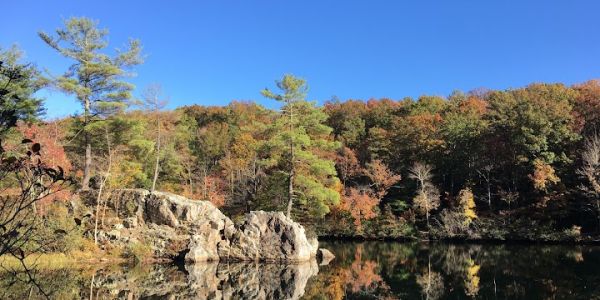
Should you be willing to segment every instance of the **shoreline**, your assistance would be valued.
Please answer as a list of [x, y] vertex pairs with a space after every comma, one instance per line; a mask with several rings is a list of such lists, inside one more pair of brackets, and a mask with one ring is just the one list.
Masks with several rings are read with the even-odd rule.
[[579, 241], [569, 240], [536, 240], [519, 238], [503, 239], [480, 238], [478, 239], [454, 237], [456, 238], [428, 239], [421, 239], [417, 237], [376, 237], [354, 236], [342, 236], [325, 235], [321, 236], [318, 236], [319, 241], [325, 241], [330, 242], [334, 241], [353, 242], [368, 242], [373, 241], [406, 243], [410, 242], [423, 243], [437, 243], [460, 244], [491, 244], [495, 245], [504, 244], [524, 244], [533, 245], [537, 244], [542, 245], [583, 245], [600, 246], [600, 239], [585, 238]]
[[[155, 259], [151, 258], [140, 261], [115, 256], [107, 253], [89, 252], [80, 252], [67, 254], [58, 252], [48, 253], [33, 253], [27, 256], [25, 260], [29, 269], [49, 271], [70, 268], [75, 268], [83, 270], [92, 270], [101, 269], [108, 266], [134, 264], [150, 265], [157, 264], [179, 264], [176, 260]], [[403, 243], [451, 244], [464, 245], [468, 244], [483, 245], [499, 245], [562, 246], [600, 246], [600, 240], [558, 241], [515, 239], [502, 240], [498, 239], [469, 239], [459, 238], [429, 239], [429, 240], [410, 237], [394, 238], [389, 237], [385, 238], [379, 238], [359, 236], [328, 236], [319, 236], [319, 242], [339, 242], [343, 243], [348, 242], [355, 242], [359, 243], [366, 242]], [[8, 254], [0, 256], [0, 266], [7, 271], [24, 271], [23, 267], [18, 259]]]

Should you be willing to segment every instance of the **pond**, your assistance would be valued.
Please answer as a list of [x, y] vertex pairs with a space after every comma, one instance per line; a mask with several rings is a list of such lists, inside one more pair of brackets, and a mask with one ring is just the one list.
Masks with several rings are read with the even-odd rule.
[[89, 269], [68, 269], [34, 274], [38, 286], [34, 286], [6, 273], [0, 273], [0, 299], [41, 299], [44, 292], [52, 299], [286, 299], [546, 299], [600, 299], [600, 246], [555, 245], [473, 244], [370, 242], [321, 242], [322, 246], [331, 250], [337, 258], [328, 265], [320, 266], [315, 262], [294, 265], [272, 264], [239, 264], [209, 263], [190, 266], [164, 265], [112, 266], [98, 270]]

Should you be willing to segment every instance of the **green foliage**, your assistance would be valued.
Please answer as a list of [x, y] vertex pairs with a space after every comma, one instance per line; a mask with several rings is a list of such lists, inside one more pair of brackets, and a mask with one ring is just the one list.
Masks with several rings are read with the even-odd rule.
[[33, 94], [45, 85], [46, 81], [40, 77], [39, 71], [33, 66], [29, 64], [24, 64], [20, 62], [22, 52], [17, 48], [13, 46], [7, 50], [0, 49], [0, 141], [10, 129], [16, 126], [18, 121], [32, 122], [43, 112], [42, 101]]
[[84, 141], [84, 175], [82, 181], [83, 189], [87, 189], [90, 181], [92, 170], [92, 143], [90, 135], [94, 123], [118, 112], [122, 112], [126, 108], [134, 86], [123, 79], [130, 75], [127, 71], [132, 67], [142, 63], [140, 42], [136, 40], [129, 40], [128, 49], [124, 51], [117, 50], [115, 55], [106, 54], [108, 29], [98, 29], [98, 22], [84, 17], [74, 17], [64, 21], [64, 28], [56, 29], [56, 36], [53, 37], [43, 32], [39, 33], [40, 38], [49, 46], [65, 57], [74, 62], [64, 75], [58, 77], [54, 83], [59, 89], [68, 94], [75, 95], [82, 105], [83, 109], [83, 120], [79, 123]]
[[143, 262], [147, 260], [152, 257], [152, 248], [148, 245], [142, 242], [138, 241], [134, 241], [129, 243], [126, 248], [123, 254], [124, 257], [135, 260], [137, 262]]
[[65, 57], [75, 61], [67, 73], [57, 78], [56, 85], [65, 92], [74, 95], [83, 103], [86, 114], [99, 115], [105, 115], [124, 108], [125, 101], [131, 98], [132, 85], [121, 79], [128, 75], [127, 69], [138, 64], [142, 63], [141, 46], [139, 40], [130, 40], [125, 51], [119, 51], [112, 57], [102, 52], [108, 45], [108, 29], [98, 29], [98, 22], [84, 17], [76, 17], [65, 20], [63, 28], [57, 30], [54, 37], [43, 32], [39, 33], [40, 38], [47, 44]]
[[28, 249], [35, 252], [53, 252], [68, 253], [75, 250], [83, 250], [86, 244], [82, 235], [83, 231], [75, 222], [73, 218], [68, 211], [64, 204], [60, 203], [54, 203], [47, 208], [45, 215], [41, 217], [41, 221], [36, 225], [33, 235], [35, 237]]
[[281, 81], [277, 82], [277, 86], [284, 92], [280, 95], [265, 89], [262, 93], [266, 97], [283, 102], [282, 113], [271, 125], [267, 130], [270, 138], [264, 145], [263, 151], [264, 155], [263, 165], [268, 168], [271, 174], [282, 172], [287, 175], [288, 185], [290, 180], [295, 188], [292, 195], [287, 196], [297, 199], [299, 203], [307, 208], [312, 216], [321, 217], [329, 212], [329, 207], [339, 203], [340, 196], [336, 188], [339, 184], [335, 169], [334, 162], [325, 158], [325, 154], [336, 150], [340, 147], [339, 143], [330, 140], [331, 128], [324, 124], [328, 116], [313, 103], [304, 100], [308, 89], [304, 80], [295, 77], [291, 75], [285, 75]]
[[576, 141], [580, 138], [575, 130], [575, 126], [571, 103], [576, 96], [575, 92], [561, 84], [535, 84], [523, 89], [500, 92], [492, 92], [488, 98], [489, 106], [489, 111], [486, 115], [486, 119], [491, 123], [491, 131], [498, 136], [504, 135], [515, 149], [516, 163], [527, 163], [532, 164], [535, 159], [540, 159], [547, 164], [558, 163], [566, 163], [570, 161], [565, 151], [567, 145]]

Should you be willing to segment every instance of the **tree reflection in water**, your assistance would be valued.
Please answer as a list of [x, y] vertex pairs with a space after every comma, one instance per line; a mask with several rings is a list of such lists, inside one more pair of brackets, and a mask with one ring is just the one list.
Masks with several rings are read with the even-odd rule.
[[[596, 283], [600, 282], [600, 246], [517, 245], [421, 244], [382, 242], [351, 243], [347, 242], [330, 242], [321, 244], [335, 253], [337, 257], [328, 266], [317, 266], [315, 262], [293, 265], [265, 264], [201, 264], [185, 267], [172, 265], [112, 266], [100, 270], [86, 269], [68, 269], [37, 273], [37, 281], [44, 290], [50, 293], [52, 299], [277, 299], [465, 299], [475, 298], [496, 299], [589, 299], [600, 298], [600, 288]], [[0, 279], [0, 299], [36, 299], [43, 298], [34, 287], [2, 275]]]
[[372, 242], [355, 243], [341, 242], [330, 242], [323, 246], [332, 249], [337, 256], [331, 265], [321, 269], [318, 275], [309, 280], [305, 297], [309, 299], [468, 299], [474, 298], [503, 299], [575, 298], [582, 299], [600, 298], [600, 286], [591, 283], [600, 282], [600, 246], [551, 245], [479, 244], [416, 243]]

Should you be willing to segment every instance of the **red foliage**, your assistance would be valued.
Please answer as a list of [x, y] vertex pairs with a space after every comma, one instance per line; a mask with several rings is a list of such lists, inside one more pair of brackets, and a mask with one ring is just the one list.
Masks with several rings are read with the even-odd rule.
[[[61, 142], [64, 138], [65, 134], [57, 122], [41, 125], [43, 126], [33, 125], [26, 126], [21, 124], [18, 129], [23, 135], [26, 138], [33, 140], [41, 145], [41, 149], [40, 153], [43, 158], [43, 163], [49, 167], [55, 168], [59, 167], [63, 169], [65, 173], [65, 176], [69, 174], [72, 168], [72, 166], [65, 152]], [[69, 189], [64, 188], [59, 190], [51, 190], [49, 195], [43, 198], [39, 203], [38, 209], [40, 213], [44, 213], [45, 208], [50, 204], [57, 200], [62, 201], [68, 201], [73, 195]]]
[[44, 156], [44, 163], [51, 167], [56, 167], [60, 166], [65, 172], [65, 175], [69, 173], [72, 167], [71, 163], [67, 157], [61, 142], [64, 138], [64, 133], [61, 129], [58, 123], [54, 122], [42, 126], [34, 125], [27, 126], [23, 125], [19, 126], [19, 130], [23, 135], [26, 138], [33, 140], [42, 145], [41, 152], [43, 158]]

